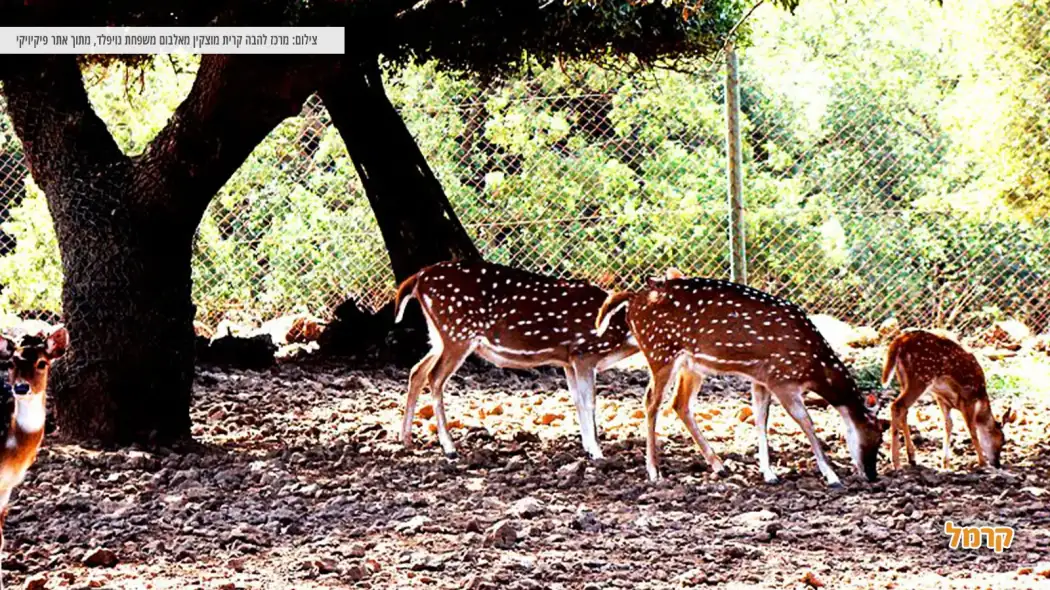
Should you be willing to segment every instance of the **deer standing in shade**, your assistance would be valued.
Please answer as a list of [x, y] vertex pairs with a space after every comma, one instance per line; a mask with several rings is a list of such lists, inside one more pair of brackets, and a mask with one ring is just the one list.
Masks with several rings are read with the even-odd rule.
[[[68, 330], [64, 327], [59, 327], [45, 337], [33, 335], [24, 335], [18, 345], [5, 337], [0, 337], [0, 365], [7, 365], [7, 380], [3, 387], [2, 397], [3, 401], [0, 419], [0, 440], [5, 441], [0, 453], [0, 560], [4, 545], [3, 527], [8, 513], [10, 497], [15, 487], [22, 482], [29, 468], [35, 461], [44, 433], [46, 417], [46, 390], [51, 363], [62, 356], [68, 347]], [[0, 588], [2, 588], [2, 565], [0, 565]]]

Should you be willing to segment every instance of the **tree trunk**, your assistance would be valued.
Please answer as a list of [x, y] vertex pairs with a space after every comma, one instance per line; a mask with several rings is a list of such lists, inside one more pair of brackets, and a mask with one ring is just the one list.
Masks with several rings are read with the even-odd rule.
[[[190, 435], [190, 397], [194, 368], [194, 307], [191, 302], [191, 265], [192, 225], [175, 223], [156, 213], [140, 215], [125, 208], [114, 208], [112, 213], [76, 204], [55, 219], [64, 267], [63, 307], [74, 345], [69, 357], [56, 364], [52, 384], [59, 428], [73, 437], [121, 443], [139, 442], [164, 443]], [[75, 197], [63, 192], [48, 192], [52, 211], [57, 200], [82, 200], [111, 201], [135, 191], [159, 192], [159, 186], [134, 186], [117, 184], [103, 187], [79, 187]]]
[[191, 298], [192, 237], [209, 201], [258, 143], [282, 120], [296, 113], [323, 76], [336, 70], [335, 62], [234, 56], [204, 56], [191, 92], [143, 155], [131, 159], [123, 154], [89, 103], [74, 56], [23, 57], [2, 72], [8, 111], [23, 144], [32, 177], [45, 192], [56, 229], [64, 272], [63, 310], [72, 341], [69, 354], [54, 366], [51, 385], [59, 428], [71, 437], [113, 443], [166, 443], [190, 435], [190, 399], [194, 362], [193, 304]]
[[339, 76], [321, 90], [320, 95], [344, 141], [365, 189], [388, 251], [396, 280], [403, 280], [424, 266], [453, 258], [481, 258], [479, 253], [454, 212], [441, 186], [402, 119], [386, 95], [377, 61], [355, 67], [345, 67]]

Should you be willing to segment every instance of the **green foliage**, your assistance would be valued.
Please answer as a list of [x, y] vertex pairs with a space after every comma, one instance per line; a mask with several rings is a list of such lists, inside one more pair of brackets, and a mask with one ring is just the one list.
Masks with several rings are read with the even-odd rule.
[[[996, 25], [1005, 30], [1005, 48], [998, 60], [1004, 82], [1004, 94], [1009, 106], [1006, 129], [999, 147], [1004, 153], [1003, 192], [1009, 201], [1037, 217], [1046, 217], [1050, 212], [1050, 103], [1047, 99], [1047, 90], [1050, 85], [1050, 3], [1045, 0], [1018, 0], [996, 19]], [[1040, 141], [1024, 141], [1017, 138], [1040, 138]]]
[[26, 180], [26, 194], [20, 206], [11, 211], [10, 219], [0, 227], [5, 232], [16, 239], [16, 246], [11, 253], [0, 258], [0, 285], [4, 286], [0, 294], [0, 312], [5, 313], [33, 310], [61, 311], [61, 291], [62, 269], [57, 240], [45, 197], [31, 180]]
[[[1016, 215], [1046, 207], [1045, 172], [1050, 169], [1050, 108], [1045, 101], [1047, 52], [1045, 0], [983, 0], [965, 8], [899, 0], [839, 3], [811, 0], [793, 14], [764, 5], [752, 16], [750, 45], [741, 50], [741, 87], [748, 261], [752, 284], [795, 300], [811, 311], [832, 313], [852, 322], [874, 323], [893, 315], [906, 325], [969, 329], [1002, 317], [1018, 317], [1044, 331], [1050, 316], [1044, 288], [1050, 275], [1050, 226]], [[634, 286], [672, 265], [692, 275], [728, 275], [723, 76], [701, 62], [691, 62], [693, 72], [657, 70], [634, 75], [574, 62], [544, 68], [542, 58], [518, 56], [533, 72], [527, 76], [462, 76], [446, 72], [455, 60], [403, 66], [388, 61], [388, 91], [478, 247], [491, 260], [589, 279], [614, 278], [618, 286]], [[374, 220], [343, 144], [323, 109], [311, 104], [301, 116], [285, 122], [255, 151], [215, 199], [202, 222], [195, 245], [194, 294], [202, 315], [214, 319], [232, 306], [266, 316], [295, 309], [324, 313], [349, 294], [377, 307], [388, 300], [394, 283]], [[127, 99], [123, 70], [111, 69], [91, 87], [91, 98], [126, 152], [139, 153], [188, 90], [196, 62], [159, 62], [145, 74], [144, 92]], [[703, 3], [704, 10], [721, 11], [709, 33], [713, 39], [741, 14], [744, 4]], [[624, 3], [569, 3], [556, 10], [622, 11], [624, 20], [635, 14]], [[454, 22], [476, 13], [484, 24], [488, 9], [471, 1]], [[414, 62], [449, 48], [435, 47], [403, 61]], [[446, 2], [434, 1], [434, 10], [454, 11]], [[21, 245], [9, 258], [31, 256]]]

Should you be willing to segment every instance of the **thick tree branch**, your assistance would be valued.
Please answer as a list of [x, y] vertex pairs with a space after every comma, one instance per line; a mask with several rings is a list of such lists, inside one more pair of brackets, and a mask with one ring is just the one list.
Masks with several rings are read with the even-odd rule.
[[54, 191], [51, 183], [63, 177], [61, 167], [74, 160], [89, 169], [77, 171], [85, 178], [98, 178], [102, 176], [126, 173], [129, 160], [121, 151], [104, 123], [92, 109], [75, 56], [60, 55], [56, 56], [23, 56], [7, 59], [0, 68], [5, 98], [9, 105], [24, 104], [32, 108], [8, 108], [15, 130], [22, 142], [31, 173], [45, 192]]
[[172, 203], [173, 213], [195, 225], [211, 199], [268, 133], [283, 120], [299, 113], [305, 100], [341, 66], [335, 59], [313, 57], [293, 58], [276, 58], [272, 56], [204, 55], [191, 92], [176, 110], [166, 126], [136, 160], [136, 174], [164, 182], [172, 194], [190, 196]]
[[374, 62], [342, 69], [336, 79], [321, 89], [320, 95], [344, 141], [363, 184], [388, 249], [396, 279], [404, 279], [424, 265], [452, 258], [477, 258], [479, 254], [459, 221], [442, 188], [404, 122], [386, 95], [378, 64]]

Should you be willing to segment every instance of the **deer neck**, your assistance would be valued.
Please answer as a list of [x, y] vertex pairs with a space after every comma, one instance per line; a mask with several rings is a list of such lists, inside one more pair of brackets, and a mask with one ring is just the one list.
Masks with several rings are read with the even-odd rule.
[[43, 433], [46, 419], [46, 404], [45, 393], [33, 393], [15, 397], [15, 411], [12, 419], [11, 432], [21, 436], [33, 436]]

